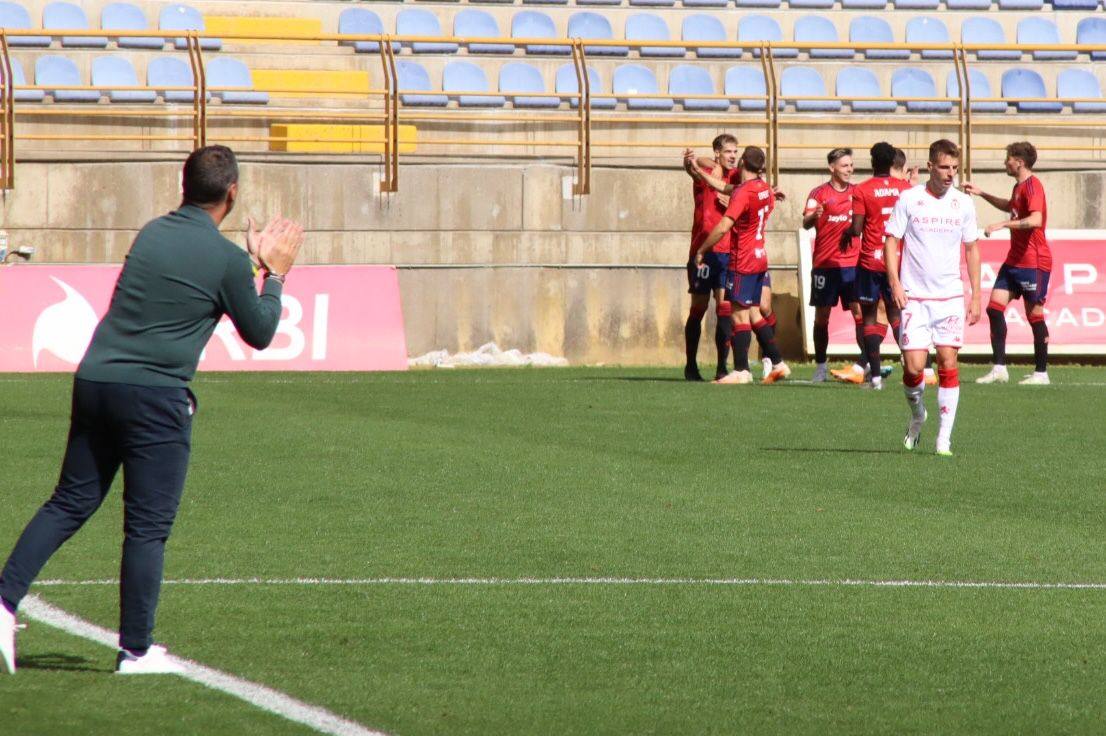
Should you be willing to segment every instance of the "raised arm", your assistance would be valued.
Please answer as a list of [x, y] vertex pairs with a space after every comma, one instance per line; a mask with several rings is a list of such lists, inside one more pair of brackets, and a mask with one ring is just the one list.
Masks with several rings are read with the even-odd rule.
[[969, 182], [965, 182], [962, 186], [963, 191], [970, 195], [978, 196], [982, 198], [994, 207], [1004, 212], [1010, 212], [1012, 208], [1012, 200], [1005, 198], [1000, 198], [985, 192], [979, 187], [973, 183]]

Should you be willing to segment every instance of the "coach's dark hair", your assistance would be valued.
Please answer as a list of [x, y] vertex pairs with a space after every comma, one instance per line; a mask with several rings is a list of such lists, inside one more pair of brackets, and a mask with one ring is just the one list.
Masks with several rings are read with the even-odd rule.
[[1022, 141], [1009, 144], [1006, 148], [1006, 154], [1008, 157], [1021, 159], [1027, 168], [1032, 169], [1037, 161], [1037, 152], [1033, 144], [1027, 141]]
[[729, 144], [738, 145], [738, 139], [731, 134], [720, 134], [714, 138], [712, 145], [713, 151], [720, 151], [725, 145]]
[[905, 169], [907, 162], [907, 157], [905, 152], [901, 149], [896, 147], [894, 150], [894, 155], [892, 163], [892, 168], [899, 169]]
[[204, 206], [216, 204], [224, 200], [231, 185], [237, 182], [239, 173], [235, 155], [230, 148], [220, 145], [211, 145], [193, 151], [188, 157], [184, 165], [182, 183], [184, 202]]
[[852, 157], [853, 153], [852, 149], [847, 147], [839, 147], [831, 150], [827, 155], [827, 163], [832, 164], [846, 156]]
[[884, 173], [888, 173], [894, 163], [896, 149], [888, 142], [882, 141], [873, 145], [870, 149], [871, 165], [874, 172]]
[[948, 156], [956, 159], [960, 159], [961, 155], [959, 147], [952, 141], [945, 139], [940, 139], [933, 142], [929, 148], [928, 161], [931, 163], [937, 163], [938, 156], [943, 155]]
[[763, 174], [766, 170], [766, 156], [764, 152], [761, 148], [754, 146], [747, 146], [743, 151], [741, 157], [741, 164], [744, 169], [752, 173], [759, 174]]

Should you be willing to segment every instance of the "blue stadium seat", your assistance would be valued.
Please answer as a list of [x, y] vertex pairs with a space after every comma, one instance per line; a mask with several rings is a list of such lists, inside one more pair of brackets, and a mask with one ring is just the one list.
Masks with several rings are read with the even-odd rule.
[[951, 10], [989, 10], [992, 4], [992, 0], [946, 0], [947, 8]]
[[728, 100], [720, 99], [687, 99], [684, 95], [712, 95], [717, 94], [710, 76], [707, 70], [701, 66], [687, 65], [680, 65], [671, 69], [669, 75], [669, 93], [680, 102], [685, 110], [708, 111], [722, 111], [728, 109], [730, 104]]
[[427, 92], [433, 89], [426, 69], [417, 63], [404, 60], [397, 60], [396, 65], [397, 84], [401, 102], [406, 106], [421, 106], [444, 107], [448, 105], [448, 96], [441, 94], [404, 94], [404, 92]]
[[893, 0], [894, 9], [899, 10], [936, 10], [939, 6], [939, 0]]
[[[989, 98], [994, 96], [989, 81], [981, 70], [971, 67], [968, 71], [972, 99], [971, 110], [977, 112], [985, 112], [1002, 113], [1007, 110], [1007, 103], [1000, 101], [988, 101], [980, 98]], [[952, 70], [948, 73], [946, 81], [946, 96], [963, 99], [960, 93], [960, 86], [956, 71]]]
[[661, 7], [673, 7], [675, 4], [675, 0], [629, 0], [629, 5], [634, 6]]
[[[724, 83], [724, 92], [730, 100], [735, 100], [740, 110], [762, 111], [767, 109], [767, 100], [762, 98], [768, 93], [762, 69], [758, 66], [749, 65], [729, 68], [726, 73]], [[745, 95], [757, 95], [757, 98], [746, 97]]]
[[[746, 15], [739, 20], [737, 35], [739, 42], [758, 42], [763, 41], [778, 42], [783, 40], [782, 31], [778, 23], [771, 17], [760, 15]], [[773, 54], [775, 58], [793, 58], [798, 56], [798, 50], [793, 48], [773, 48]], [[752, 48], [753, 55], [759, 57], [760, 49]]]
[[729, 3], [729, 0], [683, 0], [683, 7], [727, 7]]
[[[161, 11], [159, 17], [159, 30], [184, 31], [205, 31], [205, 24], [200, 13], [192, 7], [182, 4], [175, 4], [164, 7]], [[220, 50], [222, 46], [221, 40], [216, 38], [202, 38], [200, 42], [200, 47], [205, 50]], [[187, 40], [183, 37], [177, 37], [173, 42], [176, 48], [181, 49], [187, 48]]]
[[[1048, 97], [1043, 79], [1037, 72], [1027, 69], [1017, 69], [1010, 69], [1003, 73], [1001, 83], [1001, 91], [1002, 97], [1007, 99], [1024, 98], [1043, 98]], [[1039, 101], [1013, 102], [1018, 112], [1058, 113], [1062, 111], [1063, 103], [1044, 100]]]
[[616, 6], [621, 5], [621, 0], [576, 0], [576, 5], [583, 6]]
[[[889, 24], [883, 19], [871, 16], [860, 16], [852, 20], [849, 27], [849, 37], [851, 43], [893, 43], [895, 40]], [[907, 59], [910, 55], [910, 51], [903, 49], [864, 49], [865, 58], [874, 59]]]
[[735, 0], [735, 3], [738, 8], [747, 7], [772, 8], [779, 8], [781, 3], [780, 0]]
[[[961, 27], [961, 42], [965, 44], [1003, 44], [1007, 43], [1002, 26], [995, 20], [984, 17], [971, 17], [964, 20]], [[1017, 60], [1021, 58], [1021, 52], [1016, 50], [999, 50], [979, 50], [974, 52], [977, 58], [981, 60]]]
[[[636, 13], [627, 18], [625, 29], [625, 39], [633, 41], [671, 41], [668, 25], [660, 16], [650, 13]], [[640, 56], [651, 57], [685, 57], [687, 50], [683, 47], [643, 46], [638, 48]]]
[[[1029, 45], [1048, 44], [1061, 44], [1058, 28], [1053, 22], [1044, 18], [1034, 17], [1029, 17], [1019, 21], [1017, 28], [1017, 43]], [[1076, 51], [1034, 51], [1032, 55], [1035, 60], [1074, 60], [1078, 56]]]
[[[44, 87], [68, 87], [85, 85], [74, 62], [64, 56], [46, 55], [38, 58], [35, 64], [35, 84]], [[69, 90], [51, 89], [49, 93], [56, 102], [98, 102], [101, 96], [101, 92], [90, 90]]]
[[[47, 30], [90, 30], [90, 25], [83, 9], [76, 5], [66, 2], [52, 2], [43, 7], [43, 28]], [[63, 36], [61, 42], [63, 47], [78, 47], [105, 48], [108, 43], [108, 38], [100, 36]]]
[[[714, 16], [702, 14], [692, 14], [684, 17], [682, 24], [682, 40], [689, 42], [724, 42], [728, 40], [721, 22]], [[699, 58], [736, 58], [742, 56], [742, 50], [738, 48], [698, 48], [694, 51]]]
[[842, 7], [845, 9], [881, 9], [885, 8], [887, 4], [887, 0], [842, 0]]
[[[794, 40], [798, 42], [813, 43], [836, 43], [840, 41], [835, 24], [826, 17], [811, 14], [803, 16], [797, 20], [794, 29]], [[854, 57], [854, 51], [850, 49], [811, 49], [806, 52], [812, 58], [845, 58], [850, 59]]]
[[460, 93], [485, 93], [490, 91], [490, 87], [483, 69], [475, 64], [467, 61], [453, 61], [445, 65], [443, 72], [443, 91], [458, 97], [458, 102], [461, 107], [502, 107], [506, 101], [504, 96], [480, 94], [456, 94]]
[[[151, 87], [160, 92], [165, 102], [180, 102], [193, 103], [195, 92], [186, 90], [167, 90], [166, 87], [188, 87], [194, 85], [194, 77], [190, 65], [182, 59], [170, 56], [156, 56], [151, 58], [147, 66], [147, 86]], [[209, 92], [206, 98], [210, 98]]]
[[[22, 90], [16, 89], [14, 92], [14, 100], [22, 102], [39, 102], [45, 99], [45, 91], [41, 90]], [[13, 79], [13, 85], [17, 87], [27, 85], [26, 79], [23, 68], [18, 58], [10, 58], [12, 67]]]
[[[495, 19], [490, 13], [479, 9], [466, 8], [458, 12], [454, 17], [454, 36], [465, 38], [498, 38], [503, 36]], [[516, 47], [512, 44], [471, 42], [466, 45], [470, 53], [512, 54]]]
[[998, 0], [999, 10], [1039, 10], [1043, 8], [1043, 0]]
[[[551, 17], [540, 11], [525, 10], [515, 13], [512, 18], [511, 33], [512, 38], [540, 39], [545, 38], [560, 38], [561, 34], [557, 32]], [[571, 53], [571, 47], [563, 45], [529, 44], [524, 46], [526, 54], [557, 55], [567, 55]]]
[[[908, 97], [938, 97], [938, 92], [935, 83], [931, 75], [924, 70], [912, 67], [900, 67], [893, 73], [891, 83], [893, 97], [898, 100]], [[952, 108], [952, 103], [948, 101], [905, 101], [905, 105], [907, 112], [949, 112]]]
[[[1106, 45], [1106, 19], [1091, 17], [1080, 20], [1077, 26], [1076, 43], [1081, 44]], [[1092, 60], [1106, 60], [1106, 51], [1093, 51], [1089, 53]]]
[[818, 9], [829, 9], [834, 6], [835, 0], [789, 0], [789, 8]]
[[[562, 96], [578, 94], [579, 90], [575, 66], [571, 64], [566, 64], [557, 69], [555, 80], [555, 91]], [[588, 66], [587, 70], [589, 85], [592, 95], [603, 94], [607, 91], [603, 86], [601, 78], [595, 68]], [[593, 98], [591, 102], [592, 109], [611, 109], [617, 106], [617, 101], [612, 97]], [[574, 109], [578, 107], [579, 101], [576, 97], [564, 97]]]
[[[403, 36], [439, 36], [443, 35], [437, 15], [431, 11], [419, 8], [404, 8], [399, 11], [396, 17], [396, 34]], [[455, 53], [458, 49], [458, 44], [451, 42], [414, 42], [409, 45], [413, 53]]]
[[654, 95], [659, 94], [659, 86], [656, 78], [651, 70], [643, 66], [632, 64], [626, 64], [616, 68], [613, 77], [613, 92], [620, 99], [625, 101], [628, 109], [639, 110], [670, 110], [673, 106], [672, 98], [660, 98], [656, 97], [642, 98], [633, 98], [628, 96], [637, 94]]
[[513, 61], [502, 66], [499, 73], [499, 91], [510, 96], [514, 107], [521, 108], [557, 108], [560, 104], [560, 99], [553, 97], [530, 96], [528, 95], [543, 94], [547, 92], [540, 72], [534, 67], [528, 64]]
[[549, 5], [567, 5], [569, 0], [523, 0], [524, 5], [534, 4]]
[[[930, 17], [915, 17], [908, 21], [906, 27], [906, 39], [907, 43], [946, 44], [951, 42], [948, 30], [944, 23], [939, 19]], [[953, 59], [953, 50], [924, 50], [920, 52], [922, 57], [926, 59]]]
[[796, 110], [802, 112], [837, 112], [841, 110], [843, 104], [838, 100], [829, 100], [807, 99], [811, 97], [823, 97], [828, 95], [824, 81], [821, 76], [815, 69], [808, 67], [790, 67], [783, 70], [780, 80], [780, 94], [781, 98], [794, 104]]
[[[343, 10], [339, 17], [338, 33], [342, 34], [357, 35], [384, 35], [383, 23], [375, 12], [361, 8], [356, 7]], [[352, 45], [357, 53], [378, 53], [381, 45], [375, 41], [355, 41], [353, 42], [342, 42], [342, 45]], [[395, 51], [400, 51], [400, 45], [394, 41], [391, 48]]]
[[873, 72], [863, 67], [846, 67], [839, 71], [836, 78], [836, 94], [840, 97], [849, 98], [848, 102], [850, 109], [854, 112], [895, 112], [897, 108], [897, 103], [893, 101], [858, 100], [854, 98], [871, 97], [881, 97], [886, 96]]
[[[92, 85], [102, 89], [116, 85], [122, 87], [133, 87], [140, 86], [136, 72], [130, 61], [121, 55], [95, 57], [92, 63]], [[132, 102], [151, 103], [156, 101], [157, 94], [152, 90], [107, 90], [109, 100], [113, 102]]]
[[[589, 40], [613, 40], [613, 33], [610, 22], [605, 16], [595, 12], [583, 11], [572, 14], [568, 20], [568, 37]], [[585, 46], [584, 50], [588, 54], [596, 56], [626, 56], [629, 51], [628, 47], [622, 46]]]
[[[1101, 87], [1096, 76], [1088, 70], [1075, 68], [1061, 70], [1057, 79], [1057, 98], [1103, 98]], [[1075, 113], [1097, 113], [1106, 112], [1106, 101], [1102, 102], [1075, 102], [1062, 104], [1069, 104]]]
[[[15, 30], [24, 30], [32, 28], [30, 17], [27, 11], [23, 6], [13, 2], [0, 1], [0, 28]], [[51, 43], [51, 38], [44, 36], [24, 36], [7, 38], [10, 46], [35, 47], [48, 47]]]
[[[101, 12], [101, 28], [105, 30], [134, 31], [146, 31], [150, 29], [144, 12], [135, 5], [124, 2], [116, 2], [104, 6]], [[150, 38], [120, 37], [115, 40], [119, 48], [140, 48], [161, 49], [165, 44], [165, 40], [161, 38]]]
[[1051, 0], [1054, 10], [1065, 10], [1088, 11], [1098, 10], [1099, 0]]
[[252, 76], [247, 66], [239, 60], [227, 57], [217, 57], [208, 62], [206, 66], [206, 81], [209, 88], [218, 87], [239, 87], [243, 89], [216, 91], [212, 91], [213, 96], [225, 103], [258, 104], [268, 104], [270, 95], [266, 92], [254, 91], [253, 86]]

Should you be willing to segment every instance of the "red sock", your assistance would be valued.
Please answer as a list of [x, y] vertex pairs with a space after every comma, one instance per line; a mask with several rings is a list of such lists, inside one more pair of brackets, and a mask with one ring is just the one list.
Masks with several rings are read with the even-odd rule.
[[956, 388], [960, 386], [958, 368], [943, 369], [939, 368], [937, 372], [939, 384], [940, 388]]

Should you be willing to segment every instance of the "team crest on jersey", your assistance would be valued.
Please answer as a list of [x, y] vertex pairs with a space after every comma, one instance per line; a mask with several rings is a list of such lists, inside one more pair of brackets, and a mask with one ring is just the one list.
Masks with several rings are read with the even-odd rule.
[[954, 209], [959, 209], [960, 205], [960, 204], [959, 200], [953, 199], [951, 202], [951, 207]]

